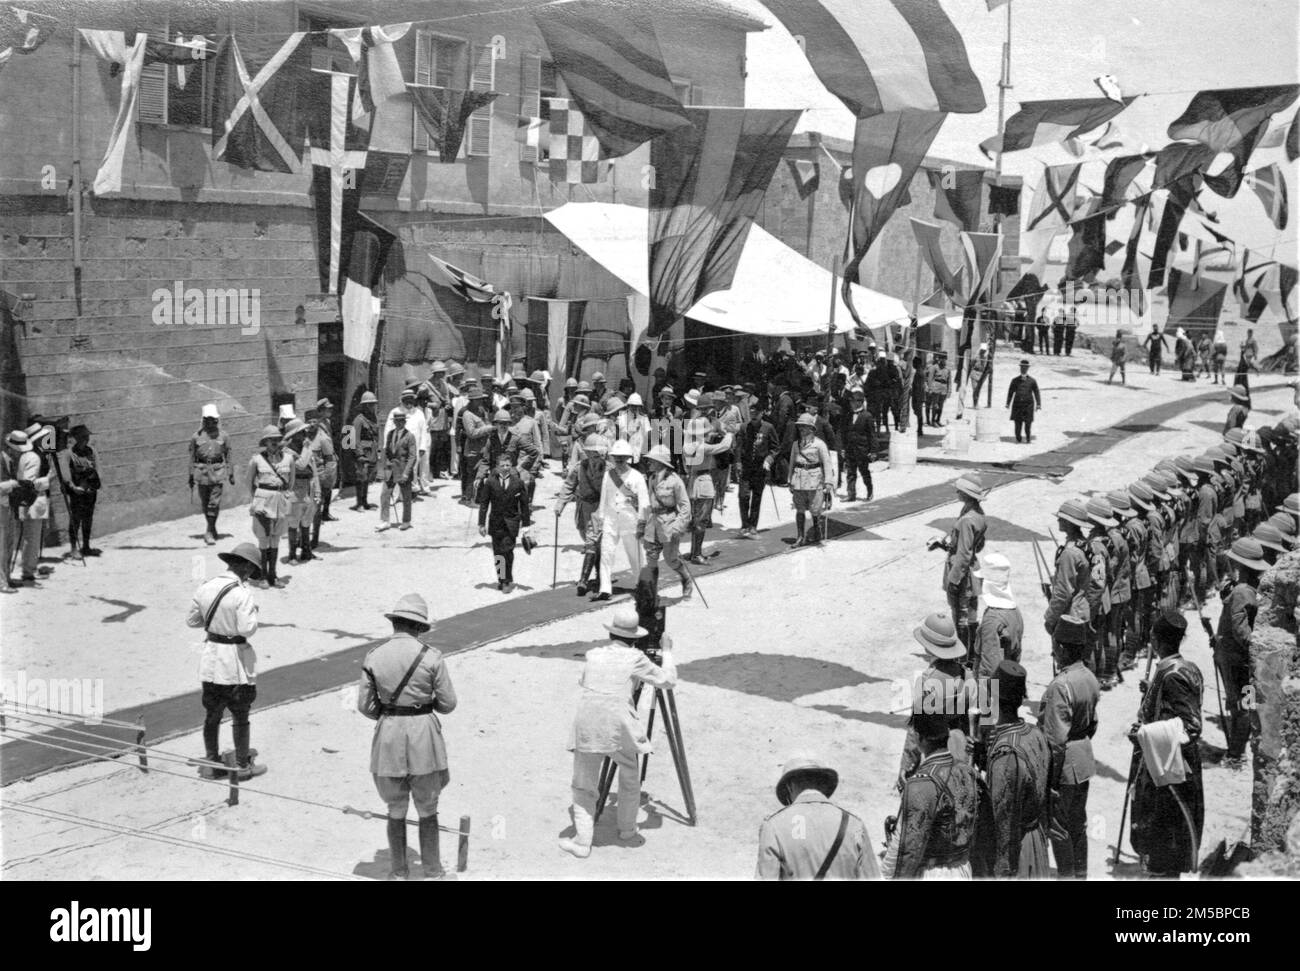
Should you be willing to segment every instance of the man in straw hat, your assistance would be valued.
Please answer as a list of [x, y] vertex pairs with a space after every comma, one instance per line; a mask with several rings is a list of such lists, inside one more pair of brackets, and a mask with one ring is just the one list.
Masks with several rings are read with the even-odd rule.
[[599, 592], [594, 599], [607, 600], [611, 597], [616, 550], [621, 543], [633, 577], [638, 576], [643, 566], [641, 542], [649, 514], [649, 495], [644, 477], [630, 465], [633, 453], [631, 445], [619, 439], [608, 449], [609, 462], [602, 480], [600, 501], [597, 509], [600, 537]]
[[410, 530], [411, 524], [412, 490], [418, 462], [418, 443], [412, 432], [407, 429], [408, 417], [406, 412], [400, 408], [394, 410], [390, 416], [391, 429], [386, 432], [381, 457], [383, 480], [380, 496], [380, 509], [381, 523], [376, 527], [376, 531], [384, 531], [390, 527], [389, 511], [395, 489], [399, 492], [402, 508], [401, 530]]
[[988, 735], [986, 760], [989, 790], [994, 822], [994, 853], [993, 876], [1000, 878], [1041, 879], [1050, 876], [1046, 826], [1048, 777], [1051, 759], [1049, 746], [1041, 728], [1026, 723], [1019, 713], [1026, 696], [1027, 675], [1024, 668], [1014, 660], [1004, 659], [995, 667], [993, 675], [997, 685], [998, 719]]
[[[789, 452], [789, 485], [796, 514], [796, 547], [807, 545], [821, 545], [820, 517], [823, 511], [825, 501], [824, 492], [835, 480], [834, 469], [827, 443], [815, 435], [816, 417], [809, 413], [804, 413], [793, 423], [798, 435]], [[810, 537], [806, 531], [806, 518], [809, 513], [812, 517], [812, 532]]]
[[677, 681], [671, 636], [663, 636], [661, 665], [655, 665], [635, 644], [648, 633], [641, 625], [634, 606], [623, 606], [605, 626], [610, 635], [608, 644], [588, 650], [579, 683], [582, 689], [570, 737], [569, 750], [573, 752], [572, 802], [573, 836], [559, 840], [560, 849], [584, 859], [591, 853], [600, 770], [604, 759], [609, 757], [618, 767], [617, 811], [618, 839], [626, 845], [638, 845], [645, 840], [638, 835], [637, 822], [640, 800], [640, 760], [653, 750], [630, 698], [638, 681], [654, 687], [672, 688]]
[[887, 848], [882, 871], [885, 879], [970, 879], [972, 875], [970, 858], [979, 801], [978, 777], [970, 764], [954, 758], [950, 750], [950, 727], [946, 714], [915, 710], [912, 716], [912, 725], [918, 739], [921, 760], [916, 769], [903, 783], [896, 827]]
[[1024, 624], [1010, 585], [1011, 564], [1007, 557], [998, 553], [989, 553], [971, 574], [981, 581], [985, 609], [979, 623], [975, 640], [971, 668], [975, 677], [987, 681], [993, 679], [998, 665], [1004, 660], [1019, 662]]
[[1048, 780], [1049, 797], [1051, 801], [1051, 840], [1059, 879], [1087, 879], [1087, 800], [1090, 781], [1096, 770], [1091, 740], [1097, 729], [1097, 707], [1100, 697], [1100, 687], [1094, 675], [1084, 664], [1084, 657], [1091, 646], [1087, 620], [1067, 614], [1059, 618], [1053, 638], [1054, 659], [1060, 669], [1044, 692], [1039, 721], [1048, 742], [1052, 757]]
[[865, 825], [860, 818], [831, 801], [839, 780], [838, 773], [816, 756], [804, 755], [787, 760], [776, 786], [776, 795], [783, 808], [764, 819], [760, 829], [756, 880], [880, 880], [880, 873]]
[[691, 522], [691, 505], [685, 484], [673, 469], [673, 460], [668, 448], [661, 444], [653, 447], [646, 455], [646, 463], [650, 471], [647, 483], [650, 505], [644, 540], [647, 564], [652, 571], [655, 587], [658, 588], [658, 561], [661, 553], [665, 563], [680, 576], [682, 600], [690, 600], [692, 596], [692, 583], [680, 556], [680, 539], [689, 529]]
[[970, 649], [978, 621], [978, 598], [971, 572], [977, 564], [976, 558], [984, 546], [987, 527], [981, 503], [987, 495], [987, 490], [977, 475], [972, 473], [959, 477], [953, 485], [962, 503], [960, 512], [952, 528], [945, 539], [930, 542], [929, 549], [940, 548], [947, 552], [943, 575], [943, 587], [946, 593], [949, 610], [960, 641]]
[[1224, 601], [1219, 617], [1214, 649], [1214, 660], [1223, 678], [1227, 705], [1227, 751], [1222, 764], [1230, 768], [1239, 769], [1243, 763], [1245, 748], [1251, 734], [1251, 709], [1243, 704], [1251, 679], [1250, 644], [1258, 607], [1258, 587], [1263, 574], [1268, 569], [1260, 543], [1252, 537], [1245, 537], [1234, 542], [1227, 555], [1235, 566], [1236, 580]]
[[[250, 543], [242, 543], [218, 555], [229, 570], [200, 584], [193, 598], [187, 618], [187, 627], [204, 629], [206, 635], [199, 661], [199, 677], [205, 714], [203, 733], [206, 762], [220, 762], [219, 730], [224, 713], [228, 708], [231, 714], [235, 769], [241, 781], [264, 773], [267, 767], [251, 763], [249, 713], [256, 696], [256, 654], [249, 640], [258, 630], [258, 607], [247, 581], [262, 579], [265, 561], [264, 551]], [[215, 770], [206, 766], [199, 771], [206, 778], [214, 778]]]
[[967, 761], [966, 734], [969, 728], [965, 669], [962, 663], [967, 651], [957, 637], [950, 619], [941, 612], [929, 615], [913, 629], [913, 636], [924, 649], [930, 662], [929, 667], [914, 678], [912, 685], [912, 704], [913, 716], [909, 723], [899, 767], [899, 785], [916, 770], [923, 757], [923, 752], [915, 722], [915, 713], [923, 710], [942, 712], [951, 733], [950, 751], [958, 761]]
[[262, 552], [262, 574], [269, 588], [278, 586], [278, 546], [288, 527], [288, 519], [293, 501], [294, 455], [283, 448], [283, 435], [276, 425], [268, 425], [262, 431], [259, 442], [262, 449], [251, 457], [248, 469], [248, 484], [251, 498], [249, 511], [254, 535]]
[[359, 400], [358, 411], [353, 420], [352, 427], [356, 454], [354, 468], [355, 503], [351, 508], [355, 511], [364, 511], [376, 508], [368, 502], [368, 486], [374, 481], [379, 457], [379, 429], [376, 416], [377, 397], [371, 391], [365, 391]]
[[[1151, 684], [1142, 686], [1144, 691], [1137, 722], [1130, 736], [1134, 742], [1133, 760], [1143, 762], [1145, 753], [1139, 742], [1139, 726], [1153, 726], [1171, 719], [1180, 719], [1182, 742], [1178, 746], [1186, 779], [1158, 785], [1151, 772], [1141, 769], [1129, 775], [1133, 780], [1131, 844], [1142, 857], [1145, 871], [1151, 877], [1175, 877], [1182, 872], [1195, 871], [1199, 863], [1197, 856], [1204, 820], [1204, 794], [1199, 746], [1202, 730], [1203, 677], [1198, 667], [1179, 653], [1187, 623], [1179, 611], [1165, 608], [1153, 624], [1152, 646], [1158, 660]], [[1166, 748], [1162, 762], [1172, 753]]]
[[406, 594], [385, 617], [392, 623], [393, 635], [370, 650], [364, 661], [358, 696], [358, 711], [376, 723], [372, 739], [370, 769], [378, 794], [387, 806], [387, 836], [391, 861], [390, 879], [405, 879], [410, 875], [407, 860], [407, 800], [414, 802], [418, 816], [421, 867], [425, 879], [443, 879], [445, 875], [439, 854], [438, 798], [450, 779], [447, 754], [438, 715], [454, 711], [458, 702], [442, 653], [418, 639], [431, 628], [426, 601], [417, 594]]
[[38, 566], [45, 535], [45, 525], [50, 516], [49, 488], [50, 484], [48, 449], [52, 448], [47, 439], [45, 426], [35, 420], [21, 432], [12, 433], [9, 440], [10, 452], [15, 464], [15, 477], [18, 483], [18, 501], [10, 506], [17, 517], [21, 548], [21, 582], [36, 584], [39, 575], [48, 574], [48, 568]]
[[192, 490], [197, 485], [200, 505], [203, 509], [207, 526], [203, 542], [213, 546], [217, 540], [217, 522], [223, 490], [226, 484], [234, 485], [234, 466], [231, 458], [228, 434], [220, 427], [220, 415], [215, 402], [203, 405], [201, 413], [201, 427], [191, 438], [189, 444], [189, 485]]
[[596, 583], [599, 583], [600, 555], [600, 524], [597, 515], [605, 472], [606, 458], [608, 447], [604, 439], [594, 434], [588, 436], [584, 444], [584, 459], [569, 466], [556, 498], [555, 513], [557, 524], [567, 503], [574, 502], [576, 530], [583, 542], [583, 560], [576, 590], [577, 596], [586, 596], [592, 572], [596, 570]]

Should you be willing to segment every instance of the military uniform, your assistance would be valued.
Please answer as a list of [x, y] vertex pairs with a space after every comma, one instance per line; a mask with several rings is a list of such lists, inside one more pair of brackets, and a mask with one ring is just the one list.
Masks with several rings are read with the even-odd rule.
[[204, 538], [215, 542], [217, 535], [217, 521], [225, 483], [234, 484], [234, 470], [231, 464], [229, 439], [225, 431], [217, 428], [214, 435], [206, 429], [201, 429], [192, 436], [189, 447], [190, 455], [190, 476], [193, 485], [197, 485], [200, 504], [203, 509], [208, 528]]
[[[1176, 653], [1159, 661], [1139, 710], [1139, 723], [1145, 725], [1174, 718], [1180, 718], [1189, 741], [1180, 746], [1186, 777], [1184, 782], [1157, 787], [1149, 772], [1141, 768], [1133, 775], [1131, 842], [1135, 850], [1144, 856], [1148, 871], [1155, 875], [1171, 875], [1196, 869], [1195, 847], [1199, 847], [1204, 821], [1204, 798], [1199, 746], [1202, 728], [1203, 677], [1195, 664]], [[1141, 750], [1135, 743], [1134, 760], [1141, 761]]]
[[1056, 625], [1063, 615], [1072, 615], [1085, 622], [1089, 620], [1090, 610], [1087, 591], [1090, 580], [1090, 568], [1082, 539], [1070, 539], [1057, 550], [1050, 598], [1044, 617], [1045, 628], [1055, 643]]
[[1051, 755], [1046, 738], [1041, 729], [1019, 720], [995, 726], [990, 734], [986, 759], [989, 788], [994, 820], [995, 843], [994, 876], [1001, 878], [1047, 878], [1050, 874], [1047, 840], [1047, 830], [1049, 825], [1047, 797]]
[[1120, 660], [1120, 671], [1126, 670], [1131, 665], [1139, 650], [1147, 647], [1153, 606], [1152, 595], [1155, 588], [1157, 569], [1153, 569], [1152, 550], [1153, 536], [1150, 524], [1151, 513], [1139, 509], [1139, 515], [1125, 523], [1130, 557], [1132, 580], [1132, 594], [1127, 617], [1127, 634]]
[[1104, 528], [1097, 526], [1083, 545], [1089, 568], [1087, 589], [1090, 647], [1085, 656], [1085, 663], [1094, 674], [1104, 677], [1105, 659], [1105, 648], [1110, 621], [1111, 602], [1110, 583], [1113, 554]]
[[1044, 692], [1039, 722], [1047, 739], [1052, 758], [1048, 784], [1050, 790], [1052, 827], [1050, 836], [1060, 879], [1086, 879], [1088, 845], [1086, 807], [1090, 780], [1096, 770], [1091, 740], [1097, 729], [1096, 709], [1100, 696], [1100, 687], [1094, 675], [1078, 660], [1061, 669]]
[[354, 474], [354, 482], [356, 490], [356, 503], [353, 508], [369, 508], [368, 497], [368, 485], [374, 481], [379, 455], [379, 428], [377, 422], [364, 413], [359, 412], [353, 419], [354, 438], [356, 449], [356, 462]]
[[[948, 750], [955, 759], [962, 762], [968, 761], [966, 753], [966, 734], [969, 726], [968, 717], [966, 672], [959, 660], [945, 660], [935, 659], [929, 667], [914, 679], [912, 687], [912, 707], [914, 712], [937, 709], [945, 715], [950, 733]], [[915, 772], [922, 760], [922, 755], [918, 733], [909, 719], [899, 769], [900, 783]]]
[[661, 553], [665, 563], [681, 576], [683, 595], [690, 595], [690, 581], [680, 557], [680, 538], [689, 530], [691, 523], [691, 505], [685, 484], [676, 473], [657, 462], [651, 462], [652, 471], [647, 482], [650, 505], [644, 540], [647, 564], [657, 572], [657, 563]]
[[559, 504], [573, 502], [575, 511], [575, 526], [583, 542], [583, 562], [578, 584], [578, 596], [586, 594], [587, 581], [593, 570], [599, 570], [600, 535], [600, 523], [597, 514], [605, 468], [604, 455], [570, 464], [556, 498]]
[[275, 586], [279, 542], [288, 528], [288, 519], [293, 500], [294, 469], [292, 452], [284, 449], [274, 461], [265, 449], [251, 457], [249, 464], [250, 515], [254, 535], [265, 557], [264, 574], [269, 585]]
[[1118, 676], [1119, 656], [1123, 644], [1131, 610], [1130, 604], [1132, 597], [1132, 564], [1130, 547], [1125, 529], [1121, 526], [1108, 529], [1106, 535], [1109, 554], [1108, 563], [1110, 606], [1105, 633], [1104, 660], [1102, 674], [1109, 681]]
[[338, 463], [331, 431], [327, 420], [319, 419], [318, 430], [308, 446], [318, 480], [319, 498], [314, 511], [310, 544], [312, 550], [317, 546], [322, 522], [334, 519], [329, 514], [330, 501], [337, 483]]
[[302, 560], [309, 560], [314, 558], [310, 550], [310, 534], [320, 496], [320, 484], [313, 458], [311, 444], [304, 442], [302, 453], [296, 453], [286, 448], [285, 454], [292, 457], [293, 467], [293, 477], [292, 500], [287, 519], [289, 546], [289, 560], [294, 563], [299, 557], [300, 548]]
[[[800, 792], [791, 803], [765, 819], [760, 828], [756, 879], [781, 880], [813, 879], [825, 866], [824, 879], [841, 880], [880, 879], [880, 873], [864, 823], [855, 815], [841, 808], [815, 788], [807, 788]], [[833, 857], [827, 860], [838, 837], [839, 844]]]
[[1250, 583], [1242, 581], [1235, 584], [1225, 599], [1219, 616], [1214, 654], [1214, 660], [1222, 677], [1228, 715], [1226, 759], [1241, 759], [1251, 733], [1252, 711], [1243, 705], [1243, 695], [1251, 683], [1250, 644], [1258, 607], [1257, 589]]
[[976, 557], [984, 547], [987, 526], [983, 512], [977, 505], [967, 509], [959, 516], [947, 538], [943, 584], [952, 618], [962, 640], [969, 648], [971, 640], [970, 630], [978, 623], [978, 597], [971, 572], [976, 564]]

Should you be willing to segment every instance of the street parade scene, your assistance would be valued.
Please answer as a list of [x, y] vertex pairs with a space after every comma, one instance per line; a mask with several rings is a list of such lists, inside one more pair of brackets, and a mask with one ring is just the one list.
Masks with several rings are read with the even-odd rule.
[[[1300, 541], [1297, 188], [1300, 130], [1295, 5], [1049, 3], [1044, 0], [165, 0], [26, 0], [0, 6], [0, 878], [6, 881], [994, 880], [1236, 882], [1300, 878]], [[110, 940], [73, 896], [50, 941]]]

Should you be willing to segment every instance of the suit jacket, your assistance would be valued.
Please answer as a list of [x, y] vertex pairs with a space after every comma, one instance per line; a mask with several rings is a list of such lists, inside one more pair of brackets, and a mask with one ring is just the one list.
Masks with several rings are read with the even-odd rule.
[[487, 525], [490, 535], [517, 534], [521, 527], [531, 526], [531, 515], [526, 488], [517, 472], [512, 471], [504, 486], [495, 471], [479, 485], [479, 527]]
[[852, 411], [846, 411], [841, 423], [841, 439], [846, 458], [862, 462], [867, 461], [877, 449], [876, 428], [875, 418], [870, 409], [865, 406], [861, 413], [855, 416]]
[[756, 423], [752, 421], [743, 425], [736, 435], [737, 451], [741, 469], [746, 475], [757, 474], [762, 471], [764, 461], [775, 455], [778, 445], [775, 428], [770, 422], [763, 420]]
[[398, 483], [411, 480], [418, 457], [418, 449], [415, 437], [410, 431], [394, 429], [385, 439], [383, 451], [383, 460], [387, 478]]

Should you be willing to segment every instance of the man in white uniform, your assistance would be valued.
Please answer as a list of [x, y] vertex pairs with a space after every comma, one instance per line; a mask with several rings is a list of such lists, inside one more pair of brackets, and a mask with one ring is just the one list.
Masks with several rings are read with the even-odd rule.
[[633, 577], [638, 576], [643, 565], [641, 543], [649, 513], [649, 497], [644, 477], [629, 465], [634, 451], [626, 441], [618, 440], [608, 452], [612, 465], [606, 472], [602, 483], [601, 498], [597, 513], [600, 523], [600, 585], [597, 600], [609, 600], [612, 594], [612, 580], [615, 552], [618, 544], [622, 543]]

